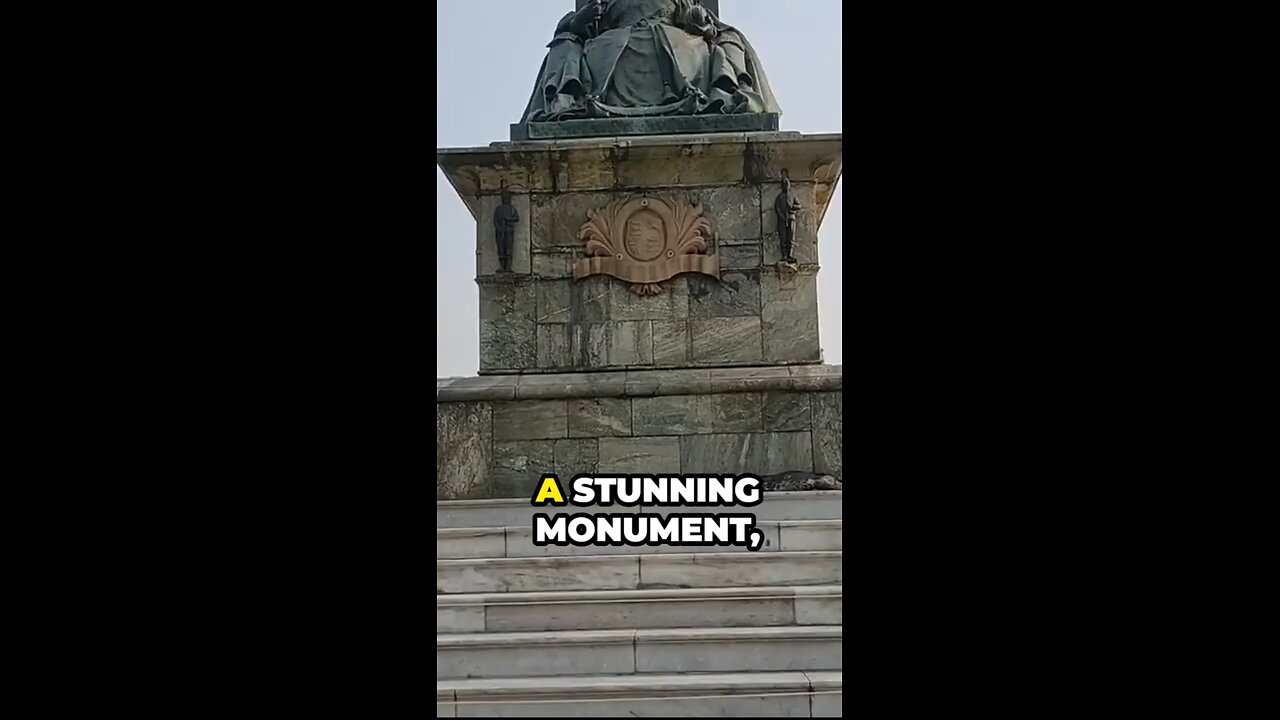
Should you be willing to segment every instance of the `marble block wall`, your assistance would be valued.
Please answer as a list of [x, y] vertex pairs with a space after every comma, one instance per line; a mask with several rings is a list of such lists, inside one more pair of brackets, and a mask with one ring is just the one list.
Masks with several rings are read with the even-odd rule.
[[799, 366], [740, 369], [664, 370], [438, 379], [437, 384], [437, 499], [528, 497], [542, 472], [554, 472], [566, 479], [580, 473], [777, 473], [787, 471], [814, 471], [842, 478], [842, 375], [840, 366]]
[[[818, 230], [841, 170], [842, 136], [777, 132], [497, 143], [488, 148], [440, 150], [437, 161], [477, 220], [476, 269], [480, 298], [480, 374], [555, 373], [626, 369], [821, 364], [817, 316]], [[666, 197], [701, 205], [711, 227], [712, 241], [707, 253], [719, 256], [721, 279], [689, 272], [660, 283], [662, 294], [644, 297], [629, 292], [629, 283], [602, 274], [574, 280], [573, 259], [585, 256], [585, 244], [578, 236], [589, 213], [616, 199], [643, 195]], [[774, 204], [784, 169], [802, 206], [795, 238], [796, 267], [782, 266]], [[510, 188], [521, 219], [515, 230], [512, 273], [499, 272], [492, 216], [503, 183]]]

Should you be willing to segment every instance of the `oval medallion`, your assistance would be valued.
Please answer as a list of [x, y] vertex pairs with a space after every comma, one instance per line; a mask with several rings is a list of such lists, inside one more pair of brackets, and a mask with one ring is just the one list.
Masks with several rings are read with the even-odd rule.
[[665, 232], [662, 217], [652, 210], [645, 208], [634, 213], [627, 221], [624, 245], [630, 255], [638, 261], [651, 261], [661, 256], [666, 246]]

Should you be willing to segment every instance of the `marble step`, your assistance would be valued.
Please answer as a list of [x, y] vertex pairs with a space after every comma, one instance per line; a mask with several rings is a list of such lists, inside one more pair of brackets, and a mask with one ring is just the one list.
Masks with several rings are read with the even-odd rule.
[[660, 674], [445, 680], [437, 680], [437, 717], [704, 717], [708, 716], [793, 718], [842, 716], [842, 671], [814, 671], [672, 675]]
[[460, 633], [692, 627], [752, 627], [798, 625], [842, 625], [842, 585], [795, 586], [640, 590], [462, 594], [437, 596], [437, 633]]
[[436, 560], [437, 594], [594, 590], [635, 590], [640, 589], [842, 584], [842, 552], [837, 551], [744, 552], [577, 556], [529, 558], [467, 559]]
[[[437, 530], [436, 558], [443, 559], [629, 554], [649, 553], [654, 554], [702, 552], [750, 552], [744, 547], [733, 546], [713, 547], [647, 546], [643, 548], [623, 546], [536, 546], [532, 543], [533, 525], [519, 526], [475, 528], [442, 528]], [[842, 520], [830, 520], [793, 520], [764, 522], [757, 526], [765, 532], [765, 545], [759, 552], [815, 550], [841, 550]]]
[[437, 679], [500, 677], [520, 677], [642, 673], [735, 672], [842, 669], [842, 625], [729, 628], [684, 628], [452, 634], [437, 635]]
[[[534, 512], [560, 513], [593, 512], [715, 512], [716, 508], [684, 508], [562, 507], [533, 507], [529, 498], [504, 498], [485, 500], [461, 500], [437, 501], [437, 528], [454, 528], [531, 526]], [[842, 519], [842, 491], [765, 492], [761, 503], [751, 508], [720, 508], [725, 511], [754, 513], [759, 521]]]

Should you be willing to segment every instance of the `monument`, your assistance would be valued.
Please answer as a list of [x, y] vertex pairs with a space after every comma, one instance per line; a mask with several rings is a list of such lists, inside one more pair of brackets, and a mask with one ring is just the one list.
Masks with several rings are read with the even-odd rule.
[[527, 497], [538, 473], [820, 473], [841, 477], [841, 367], [822, 364], [817, 317], [818, 232], [842, 168], [842, 135], [778, 131], [782, 111], [746, 33], [721, 19], [719, 2], [683, 0], [578, 0], [576, 8], [546, 28], [547, 53], [539, 68], [528, 68], [535, 87], [508, 139], [484, 147], [439, 149], [437, 162], [476, 220], [476, 270], [480, 299], [479, 377], [437, 379], [437, 499]]

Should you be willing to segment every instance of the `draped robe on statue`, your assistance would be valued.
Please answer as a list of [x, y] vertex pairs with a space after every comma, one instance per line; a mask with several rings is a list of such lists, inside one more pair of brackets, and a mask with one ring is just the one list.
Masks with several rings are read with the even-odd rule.
[[604, 11], [593, 37], [582, 38], [572, 30], [573, 12], [562, 18], [539, 73], [538, 80], [522, 121], [544, 122], [583, 117], [615, 117], [689, 114], [780, 112], [756, 53], [739, 30], [723, 23], [692, 0], [605, 0]]

